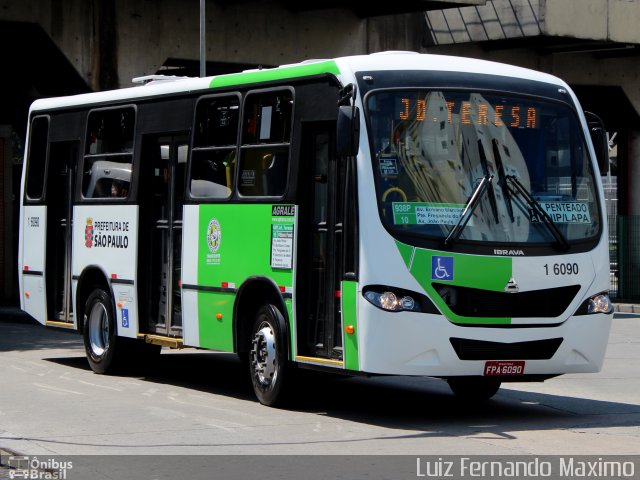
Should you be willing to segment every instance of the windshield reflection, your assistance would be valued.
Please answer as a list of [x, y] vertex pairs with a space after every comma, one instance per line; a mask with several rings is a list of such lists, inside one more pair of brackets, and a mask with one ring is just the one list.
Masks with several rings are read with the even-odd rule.
[[[381, 218], [390, 230], [439, 239], [449, 238], [455, 228], [463, 227], [455, 235], [456, 240], [507, 243], [569, 244], [573, 241], [593, 237], [598, 233], [600, 220], [593, 174], [576, 115], [563, 104], [516, 97], [474, 92], [410, 90], [373, 92], [366, 98], [366, 113], [374, 152], [373, 165]], [[468, 218], [461, 222], [462, 214], [482, 180], [491, 177]]]

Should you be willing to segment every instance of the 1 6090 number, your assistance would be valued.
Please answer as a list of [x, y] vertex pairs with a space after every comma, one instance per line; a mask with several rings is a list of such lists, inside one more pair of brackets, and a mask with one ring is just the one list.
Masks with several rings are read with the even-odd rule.
[[546, 264], [545, 263], [544, 267], [546, 275], [577, 275], [579, 272], [579, 267], [577, 263], [556, 263], [552, 265]]

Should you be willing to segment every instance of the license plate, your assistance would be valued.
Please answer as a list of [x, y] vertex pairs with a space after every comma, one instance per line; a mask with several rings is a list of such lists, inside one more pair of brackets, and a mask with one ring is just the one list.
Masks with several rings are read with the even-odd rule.
[[525, 365], [525, 361], [486, 361], [484, 371], [484, 376], [515, 376], [524, 374]]

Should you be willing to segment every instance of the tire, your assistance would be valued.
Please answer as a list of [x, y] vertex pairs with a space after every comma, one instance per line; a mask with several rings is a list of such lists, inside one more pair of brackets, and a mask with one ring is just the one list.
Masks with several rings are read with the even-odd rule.
[[83, 333], [85, 349], [89, 365], [94, 372], [101, 374], [112, 373], [116, 366], [116, 355], [118, 342], [113, 302], [110, 295], [101, 287], [96, 287], [88, 297], [84, 309], [84, 324]]
[[493, 397], [498, 391], [501, 385], [500, 380], [482, 377], [455, 377], [447, 380], [450, 388], [456, 396], [465, 401], [476, 402], [481, 402], [486, 401]]
[[285, 400], [286, 396], [287, 384], [290, 371], [287, 358], [287, 347], [286, 326], [283, 314], [274, 306], [269, 304], [262, 306], [258, 311], [251, 332], [249, 358], [248, 364], [251, 381], [255, 395], [261, 404], [269, 406], [281, 405]]

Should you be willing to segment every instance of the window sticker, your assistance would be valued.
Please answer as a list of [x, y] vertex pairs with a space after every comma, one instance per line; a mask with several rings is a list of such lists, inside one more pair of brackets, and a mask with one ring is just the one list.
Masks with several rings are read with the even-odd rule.
[[263, 106], [261, 109], [261, 116], [259, 138], [261, 140], [266, 140], [270, 139], [271, 134], [271, 130], [272, 114], [273, 107], [269, 106]]
[[292, 269], [293, 250], [294, 224], [272, 224], [271, 263], [271, 268]]
[[431, 264], [431, 280], [450, 281], [454, 281], [454, 257], [444, 256], [433, 256]]
[[243, 169], [241, 173], [241, 187], [254, 187], [256, 183], [256, 169]]
[[379, 158], [379, 169], [381, 176], [386, 177], [397, 177], [399, 173], [398, 168], [398, 160], [396, 156], [383, 156]]
[[[592, 224], [588, 204], [584, 202], [548, 202], [540, 201], [539, 203], [542, 208], [550, 217], [555, 223], [576, 224]], [[530, 209], [529, 211], [531, 223], [536, 223], [542, 221], [534, 210]]]
[[[460, 218], [465, 207], [465, 204], [433, 203], [403, 202], [392, 202], [394, 220], [394, 224], [399, 225], [456, 225]], [[466, 225], [472, 225], [473, 220], [472, 217]]]

